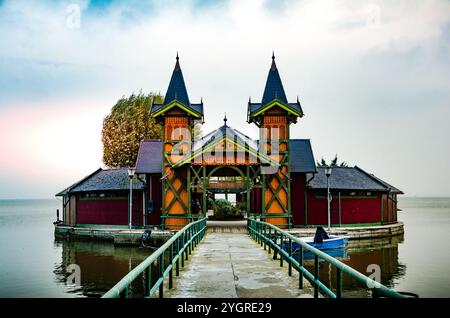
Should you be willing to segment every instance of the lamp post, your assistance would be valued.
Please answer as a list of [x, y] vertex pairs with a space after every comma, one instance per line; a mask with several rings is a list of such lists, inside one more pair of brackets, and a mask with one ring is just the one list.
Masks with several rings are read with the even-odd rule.
[[332, 170], [331, 166], [327, 166], [325, 169], [325, 174], [327, 178], [327, 201], [328, 219], [328, 230], [329, 232], [331, 227], [330, 210], [330, 196], [329, 179], [330, 175], [331, 177]]
[[134, 168], [130, 168], [128, 169], [129, 183], [130, 192], [129, 195], [129, 230], [131, 230], [132, 224], [132, 198], [133, 200], [132, 193], [132, 183], [135, 172], [135, 170]]

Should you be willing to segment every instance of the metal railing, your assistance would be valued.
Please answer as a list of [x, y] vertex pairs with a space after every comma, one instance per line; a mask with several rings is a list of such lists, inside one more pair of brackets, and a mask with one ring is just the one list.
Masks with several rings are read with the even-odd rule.
[[[345, 274], [355, 279], [366, 286], [370, 286], [373, 297], [403, 298], [405, 296], [375, 281], [329, 255], [311, 246], [300, 239], [285, 231], [271, 224], [252, 218], [247, 218], [247, 226], [250, 236], [266, 250], [268, 247], [269, 255], [273, 249], [274, 257], [272, 258], [277, 259], [277, 254], [280, 254], [280, 267], [283, 267], [283, 261], [287, 262], [289, 275], [292, 276], [292, 268], [296, 269], [299, 273], [299, 288], [302, 289], [304, 285], [304, 278], [308, 279], [314, 287], [314, 297], [319, 298], [319, 289], [326, 296], [333, 298], [342, 298], [342, 275]], [[334, 292], [328, 287], [320, 281], [319, 272], [319, 262], [321, 259], [332, 265], [336, 270], [336, 291]], [[310, 273], [304, 265], [304, 251], [310, 251], [314, 256], [314, 273]], [[294, 242], [300, 244], [299, 253], [299, 260], [295, 259], [292, 246]], [[287, 252], [283, 247], [287, 247]]]
[[[102, 296], [102, 298], [127, 298], [129, 295], [129, 288], [133, 281], [139, 277], [144, 272], [146, 285], [145, 288], [145, 297], [150, 298], [159, 290], [159, 298], [164, 298], [164, 281], [165, 277], [169, 277], [168, 281], [169, 289], [173, 288], [173, 270], [175, 266], [175, 276], [179, 276], [180, 261], [182, 268], [191, 253], [205, 235], [206, 227], [206, 217], [191, 223], [190, 223], [171, 237], [169, 240], [125, 276], [118, 283]], [[152, 284], [152, 265], [157, 262], [157, 273], [158, 279]], [[165, 266], [166, 256], [168, 260], [167, 266]]]

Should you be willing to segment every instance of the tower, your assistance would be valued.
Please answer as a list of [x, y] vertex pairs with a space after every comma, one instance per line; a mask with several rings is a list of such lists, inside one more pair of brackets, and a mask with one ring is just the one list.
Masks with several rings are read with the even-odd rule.
[[267, 222], [281, 227], [290, 226], [291, 208], [290, 177], [290, 152], [289, 141], [290, 137], [289, 130], [290, 124], [296, 123], [298, 118], [303, 116], [303, 112], [299, 101], [292, 103], [288, 102], [275, 61], [275, 57], [273, 53], [272, 58], [272, 62], [267, 79], [261, 103], [252, 103], [249, 99], [248, 106], [248, 115], [247, 122], [254, 123], [260, 128], [259, 138], [259, 150], [266, 154], [279, 165], [274, 169], [264, 169], [262, 177], [262, 207], [261, 211], [262, 215]]
[[191, 203], [189, 199], [190, 188], [187, 181], [189, 172], [189, 167], [185, 165], [175, 168], [174, 165], [186, 156], [190, 154], [192, 147], [192, 135], [194, 124], [198, 122], [203, 122], [203, 101], [199, 104], [191, 104], [188, 95], [179, 61], [178, 53], [175, 66], [163, 103], [161, 104], [153, 104], [151, 110], [151, 115], [159, 123], [163, 126], [162, 148], [162, 191], [163, 195], [162, 202], [162, 216], [165, 226], [170, 229], [180, 229], [186, 225], [189, 221], [191, 209]]

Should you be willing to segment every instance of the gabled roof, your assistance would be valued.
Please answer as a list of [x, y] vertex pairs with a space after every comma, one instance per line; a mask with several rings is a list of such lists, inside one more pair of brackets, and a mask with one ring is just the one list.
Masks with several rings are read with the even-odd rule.
[[67, 195], [70, 191], [72, 189], [81, 183], [88, 179], [95, 174], [102, 170], [102, 168], [99, 168], [87, 176], [76, 182], [55, 195], [56, 196], [62, 196]]
[[373, 174], [368, 173], [363, 170], [360, 168], [356, 166], [355, 167], [355, 168], [360, 170], [367, 174], [373, 178], [377, 181], [384, 185], [387, 188], [391, 190], [389, 191], [395, 194], [404, 194], [403, 191], [402, 191], [377, 177]]
[[252, 103], [249, 99], [248, 108], [248, 122], [252, 122], [254, 116], [257, 116], [261, 113], [275, 105], [274, 102], [279, 106], [284, 109], [289, 113], [294, 116], [300, 117], [303, 116], [303, 112], [300, 103], [298, 99], [295, 103], [289, 103], [287, 99], [281, 79], [275, 62], [275, 57], [273, 54], [272, 59], [272, 63], [268, 75], [261, 103]]
[[158, 140], [142, 140], [140, 145], [136, 162], [136, 173], [162, 174], [162, 142]]
[[203, 118], [203, 103], [197, 104], [191, 104], [188, 95], [182, 72], [180, 65], [179, 60], [178, 54], [177, 53], [175, 68], [174, 68], [164, 100], [162, 104], [153, 104], [150, 113], [157, 116], [160, 111], [166, 108], [170, 109], [170, 105], [174, 105], [174, 101], [175, 102], [185, 108], [189, 113], [189, 109], [193, 111], [192, 115], [197, 116]]
[[194, 142], [192, 147], [192, 151], [190, 155], [184, 159], [179, 161], [175, 166], [183, 165], [204, 152], [207, 151], [215, 145], [224, 139], [226, 139], [232, 142], [236, 143], [237, 146], [243, 150], [253, 154], [261, 161], [264, 163], [270, 163], [277, 165], [272, 159], [258, 150], [258, 142], [253, 140], [249, 137], [241, 132], [227, 125], [225, 120], [224, 125], [213, 131], [209, 133], [200, 139]]
[[[385, 182], [374, 176], [355, 166], [356, 167], [333, 167], [331, 175], [329, 179], [330, 189], [349, 190], [354, 190], [390, 192], [393, 188], [392, 186], [388, 187]], [[311, 181], [309, 182], [308, 187], [314, 189], [327, 189], [327, 178], [325, 174], [325, 167], [317, 167], [317, 173]], [[308, 178], [313, 177], [310, 174]]]
[[[100, 168], [93, 173], [87, 177], [81, 180], [74, 185], [63, 191], [57, 194], [56, 196], [60, 196], [68, 194], [81, 193], [85, 192], [106, 191], [112, 191], [129, 190], [129, 183], [128, 168], [110, 169], [106, 169], [104, 170]], [[143, 190], [144, 186], [142, 182], [134, 178], [133, 181], [133, 190]]]
[[317, 172], [315, 161], [310, 141], [309, 139], [290, 139], [290, 153], [291, 157], [290, 160], [291, 168], [291, 172], [296, 173], [313, 173]]
[[[161, 157], [162, 149], [162, 142], [158, 140], [145, 140], [141, 142], [136, 163], [136, 173], [161, 174], [162, 168], [162, 161]], [[313, 153], [310, 141], [309, 139], [293, 139], [290, 141], [291, 163], [291, 172], [296, 173], [313, 173], [317, 172]], [[233, 136], [237, 136], [237, 139], [248, 146], [252, 151], [257, 152], [258, 148], [258, 141], [252, 139], [234, 128], [227, 126], [223, 126], [209, 133], [199, 140], [194, 142], [193, 147], [193, 151], [196, 151], [207, 146], [222, 136], [228, 134], [229, 137]]]

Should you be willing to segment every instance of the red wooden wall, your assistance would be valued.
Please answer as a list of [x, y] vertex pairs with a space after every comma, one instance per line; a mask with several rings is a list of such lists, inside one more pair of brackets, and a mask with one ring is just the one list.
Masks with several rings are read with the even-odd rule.
[[[89, 224], [112, 225], [128, 225], [128, 191], [120, 192], [120, 194], [123, 198], [82, 199], [79, 194], [77, 196], [76, 219], [77, 224]], [[134, 192], [133, 195], [133, 214], [132, 212], [133, 225], [142, 225], [143, 220], [142, 213], [142, 206], [143, 202], [142, 197], [142, 192]]]
[[254, 188], [251, 190], [250, 199], [250, 205], [251, 213], [261, 213], [261, 204], [262, 200], [261, 193], [261, 189], [259, 188]]
[[[147, 201], [151, 197], [153, 201], [154, 207], [154, 211], [147, 215], [147, 219], [146, 221], [147, 225], [162, 225], [161, 217], [162, 197], [162, 190], [161, 175], [152, 175], [151, 182], [151, 187], [150, 184], [150, 174], [147, 177], [148, 184], [147, 195]], [[151, 196], [150, 193], [150, 188], [151, 190]]]
[[[377, 193], [374, 198], [349, 198], [341, 197], [341, 223], [344, 224], [381, 222], [381, 194]], [[307, 220], [309, 225], [324, 225], [328, 223], [327, 208], [327, 202], [326, 197], [316, 197], [315, 190], [308, 190], [307, 207]], [[332, 192], [333, 198], [330, 207], [330, 216], [332, 224], [339, 224], [339, 204], [338, 193]]]
[[305, 192], [306, 174], [302, 173], [292, 173], [291, 176], [292, 179], [291, 184], [291, 203], [292, 219], [293, 225], [305, 225]]

